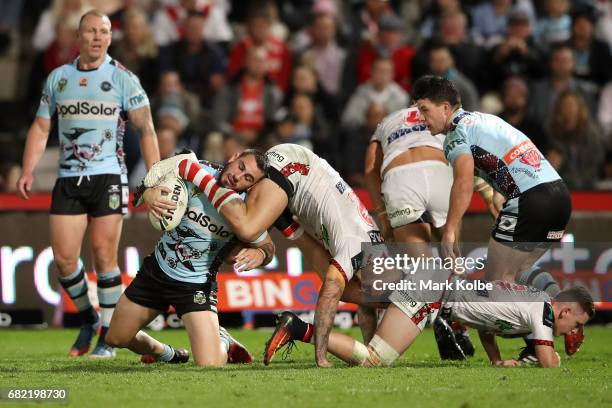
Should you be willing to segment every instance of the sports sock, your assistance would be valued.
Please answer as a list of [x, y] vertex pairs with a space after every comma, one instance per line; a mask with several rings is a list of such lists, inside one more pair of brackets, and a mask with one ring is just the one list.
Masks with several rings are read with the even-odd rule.
[[534, 266], [519, 276], [517, 283], [525, 285], [532, 286], [546, 293], [553, 298], [560, 292], [560, 287], [559, 285], [550, 273], [536, 266]]
[[231, 337], [228, 332], [224, 329], [220, 327], [219, 335], [220, 333], [220, 344], [222, 349], [226, 352], [228, 352], [231, 341]]
[[101, 314], [103, 327], [109, 327], [114, 309], [122, 293], [123, 289], [119, 268], [117, 267], [111, 271], [98, 273], [98, 282], [97, 291]]
[[59, 277], [59, 282], [66, 292], [76, 305], [82, 323], [92, 324], [97, 321], [97, 313], [91, 305], [88, 295], [88, 285], [82, 263], [80, 260], [76, 271], [65, 277]]
[[294, 340], [298, 340], [303, 342], [308, 343], [314, 342], [314, 337], [313, 335], [315, 326], [298, 318], [293, 320], [290, 329], [291, 335]]

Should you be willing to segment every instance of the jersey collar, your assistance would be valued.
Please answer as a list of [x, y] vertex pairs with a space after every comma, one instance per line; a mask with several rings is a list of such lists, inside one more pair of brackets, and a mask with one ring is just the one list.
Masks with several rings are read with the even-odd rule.
[[466, 111], [462, 108], [460, 108], [452, 115], [451, 120], [450, 131], [454, 131], [457, 126], [462, 118], [469, 114], [470, 113]]
[[111, 63], [109, 62], [113, 59], [112, 58], [108, 53], [105, 57], [104, 61], [96, 68], [89, 69], [87, 70], [79, 68], [78, 61], [79, 63], [80, 56], [74, 59], [73, 61], [73, 65], [77, 71], [84, 72], [89, 72], [98, 70], [100, 68], [106, 64]]

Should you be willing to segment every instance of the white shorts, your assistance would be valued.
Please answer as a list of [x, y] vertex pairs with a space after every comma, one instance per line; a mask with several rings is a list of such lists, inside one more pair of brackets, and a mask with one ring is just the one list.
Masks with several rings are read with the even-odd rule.
[[389, 297], [390, 301], [411, 319], [414, 324], [422, 331], [427, 325], [433, 323], [439, 312], [441, 307], [441, 302], [433, 302], [431, 303], [418, 301], [414, 299], [405, 291], [394, 291]]
[[438, 160], [428, 160], [399, 166], [390, 170], [385, 174], [381, 189], [384, 199], [388, 218], [391, 226], [397, 228], [414, 222], [420, 219], [426, 211], [429, 215], [434, 227], [438, 228], [445, 225], [449, 206], [450, 192], [453, 182], [453, 172], [451, 167]]

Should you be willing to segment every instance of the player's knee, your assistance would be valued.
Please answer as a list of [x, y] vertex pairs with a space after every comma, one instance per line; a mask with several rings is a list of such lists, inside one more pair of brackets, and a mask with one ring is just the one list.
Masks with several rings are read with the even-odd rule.
[[106, 334], [104, 341], [111, 347], [118, 348], [125, 348], [128, 346], [131, 339], [128, 339], [115, 332], [116, 331], [109, 330]]
[[374, 335], [367, 348], [369, 353], [368, 357], [364, 365], [377, 367], [378, 366], [391, 366], [399, 357], [399, 353], [378, 335]]
[[200, 356], [194, 355], [194, 364], [198, 367], [202, 368], [211, 367], [223, 367], [226, 363], [227, 358], [224, 359], [219, 356]]
[[71, 274], [75, 272], [78, 266], [78, 258], [74, 257], [68, 257], [62, 256], [58, 254], [54, 254], [54, 260], [60, 272], [60, 276], [66, 276]]

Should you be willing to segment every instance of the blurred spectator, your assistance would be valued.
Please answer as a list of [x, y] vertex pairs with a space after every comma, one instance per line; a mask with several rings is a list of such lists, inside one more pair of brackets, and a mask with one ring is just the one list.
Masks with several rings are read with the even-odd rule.
[[597, 118], [600, 125], [604, 133], [605, 138], [604, 139], [609, 149], [612, 149], [612, 80], [604, 87], [601, 93], [599, 102]]
[[397, 84], [393, 81], [394, 71], [392, 59], [380, 57], [373, 62], [371, 79], [358, 87], [349, 100], [342, 115], [341, 125], [347, 127], [358, 127], [365, 123], [367, 110], [372, 103], [377, 103], [383, 106], [387, 112], [392, 112], [404, 108], [408, 106], [409, 98], [408, 94]]
[[244, 140], [241, 136], [235, 134], [231, 134], [224, 137], [223, 142], [223, 163], [227, 162], [232, 156], [243, 151], [249, 147], [249, 146]]
[[544, 15], [538, 19], [535, 29], [535, 36], [539, 43], [545, 47], [552, 45], [552, 44], [568, 40], [571, 34], [571, 19], [569, 14], [570, 6], [569, 0], [544, 0]]
[[254, 12], [249, 18], [247, 22], [247, 35], [234, 45], [230, 53], [230, 60], [228, 70], [228, 78], [232, 80], [239, 76], [240, 72], [245, 66], [246, 55], [249, 49], [256, 47], [263, 47], [267, 52], [267, 71], [271, 80], [277, 84], [280, 89], [284, 92], [288, 89], [291, 72], [291, 57], [287, 46], [284, 41], [276, 37], [270, 32], [271, 26], [271, 21], [270, 16], [266, 13], [258, 12]]
[[338, 120], [339, 114], [339, 107], [337, 103], [337, 98], [327, 93], [320, 82], [314, 69], [309, 65], [304, 64], [295, 67], [293, 72], [291, 85], [289, 91], [285, 96], [283, 104], [290, 107], [290, 102], [295, 94], [307, 94], [313, 99], [317, 113], [332, 121]]
[[392, 14], [388, 14], [381, 17], [378, 24], [378, 32], [375, 43], [368, 42], [363, 45], [358, 52], [357, 71], [358, 69], [358, 82], [362, 83], [366, 81], [370, 78], [373, 61], [379, 56], [392, 58], [394, 65], [394, 80], [407, 91], [410, 91], [412, 83], [412, 61], [417, 51], [412, 47], [402, 43], [403, 39], [403, 23], [400, 18]]
[[610, 78], [612, 70], [612, 61], [609, 45], [599, 40], [595, 39], [593, 34], [595, 18], [591, 12], [585, 10], [572, 15], [572, 36], [569, 42], [574, 54], [575, 63], [574, 75], [579, 78], [595, 82], [602, 87]]
[[420, 34], [422, 38], [429, 39], [435, 36], [440, 29], [439, 24], [439, 20], [442, 15], [449, 14], [454, 14], [463, 12], [462, 5], [460, 0], [434, 0], [429, 8], [426, 12], [426, 17], [420, 28]]
[[197, 128], [201, 129], [199, 122], [201, 119], [201, 106], [198, 97], [193, 93], [184, 89], [180, 79], [179, 74], [175, 71], [166, 71], [160, 75], [158, 90], [151, 98], [151, 108], [154, 113], [159, 109], [163, 100], [171, 96], [178, 100], [190, 122], [194, 124]]
[[605, 42], [612, 47], [612, 3], [608, 0], [594, 0], [594, 5], [595, 13], [598, 17], [595, 27], [595, 37], [600, 40]]
[[[158, 127], [156, 131], [160, 155], [160, 159], [163, 160], [172, 156], [173, 156], [177, 148], [177, 135], [173, 129], [166, 127]], [[144, 162], [141, 158], [129, 175], [129, 186], [132, 191], [139, 187], [144, 178], [147, 173], [147, 170]]]
[[512, 0], [489, 0], [481, 3], [473, 7], [471, 12], [472, 20], [472, 29], [475, 41], [489, 48], [501, 42], [506, 34], [508, 18], [512, 8]]
[[395, 14], [388, 0], [365, 0], [362, 8], [357, 13], [356, 18], [352, 25], [354, 34], [353, 39], [357, 44], [360, 41], [375, 43], [378, 33], [379, 28], [378, 24], [381, 18], [385, 15], [393, 15]]
[[575, 64], [572, 50], [567, 45], [559, 44], [553, 48], [550, 57], [550, 72], [549, 76], [535, 83], [532, 88], [532, 96], [530, 99], [530, 111], [540, 123], [549, 123], [552, 109], [558, 94], [568, 89], [575, 90], [580, 93], [586, 102], [590, 112], [594, 116], [596, 100], [595, 98], [596, 88], [590, 83], [572, 77]]
[[56, 26], [56, 31], [55, 39], [43, 54], [42, 59], [42, 77], [46, 77], [56, 68], [73, 60], [78, 56], [79, 52], [77, 41], [76, 32], [78, 28], [78, 19], [73, 17], [59, 20]]
[[315, 110], [314, 102], [311, 96], [307, 94], [295, 94], [291, 101], [291, 113], [295, 120], [295, 127], [288, 143], [297, 143], [309, 148], [319, 155], [325, 158], [330, 154], [328, 147], [329, 130], [325, 119], [321, 113]]
[[534, 79], [539, 78], [543, 75], [542, 61], [544, 58], [544, 51], [535, 43], [532, 33], [529, 17], [526, 12], [519, 10], [515, 10], [508, 16], [508, 33], [504, 40], [492, 50], [492, 67], [490, 71], [490, 81], [492, 85], [497, 85], [504, 81], [504, 79], [510, 76], [522, 76]]
[[431, 46], [429, 52], [430, 70], [433, 74], [441, 76], [446, 78], [454, 83], [458, 90], [460, 95], [463, 108], [468, 111], [474, 111], [479, 109], [479, 97], [478, 92], [472, 81], [460, 72], [455, 66], [454, 59], [448, 47], [442, 44]]
[[332, 15], [328, 14], [318, 14], [313, 17], [313, 21], [308, 30], [309, 35], [311, 39], [311, 43], [300, 56], [300, 63], [307, 63], [315, 68], [322, 88], [329, 94], [335, 96], [339, 94], [345, 62], [347, 54], [345, 50], [339, 46], [336, 40], [336, 21]]
[[544, 129], [536, 119], [531, 115], [527, 109], [527, 102], [529, 98], [529, 89], [526, 81], [519, 77], [510, 77], [503, 82], [502, 95], [503, 111], [501, 112], [500, 117], [529, 137], [541, 152], [547, 152], [549, 148], [549, 144], [547, 135]]
[[83, 14], [88, 10], [92, 8], [85, 0], [54, 0], [48, 9], [44, 11], [40, 17], [32, 37], [32, 44], [35, 50], [40, 51], [44, 51], [52, 44], [56, 37], [56, 26], [59, 21], [74, 18], [78, 21]]
[[378, 125], [388, 113], [385, 109], [383, 105], [373, 102], [367, 108], [365, 123], [360, 126], [356, 129], [352, 129], [343, 134], [344, 144], [344, 155], [345, 159], [343, 162], [344, 174], [348, 183], [355, 188], [361, 188], [365, 187], [364, 178], [364, 161], [366, 150], [370, 140]]
[[123, 24], [124, 30], [122, 38], [112, 45], [111, 55], [136, 75], [139, 79], [144, 89], [150, 94], [156, 88], [158, 77], [158, 48], [154, 41], [153, 36], [148, 25], [146, 14], [140, 8], [130, 8], [123, 13]]
[[184, 22], [184, 39], [160, 50], [160, 61], [161, 71], [172, 70], [177, 71], [185, 88], [198, 95], [202, 106], [209, 106], [215, 93], [223, 86], [226, 62], [223, 54], [217, 47], [207, 42], [201, 35], [205, 21], [201, 14], [190, 14]]
[[268, 53], [264, 47], [252, 47], [247, 50], [245, 68], [240, 76], [222, 88], [215, 99], [213, 117], [219, 129], [226, 134], [238, 134], [242, 136], [245, 142], [249, 145], [256, 143], [261, 133], [268, 124], [272, 123], [274, 115], [280, 105], [282, 94], [276, 85], [268, 79], [267, 73]]
[[173, 96], [168, 96], [162, 100], [159, 108], [156, 112], [156, 127], [163, 128], [169, 128], [176, 134], [177, 144], [178, 148], [188, 148], [199, 154], [201, 153], [202, 143], [200, 135], [185, 113], [184, 108], [179, 99]]
[[24, 0], [0, 0], [0, 56], [5, 55], [11, 48], [17, 51], [17, 47], [12, 48], [13, 44], [18, 42], [20, 35], [21, 17], [24, 4]]
[[566, 90], [559, 95], [555, 104], [549, 131], [551, 142], [551, 148], [546, 156], [570, 189], [591, 189], [599, 174], [604, 159], [605, 151], [603, 147], [601, 135], [580, 94], [572, 90]]
[[233, 34], [227, 19], [230, 5], [228, 0], [166, 0], [164, 5], [156, 11], [153, 17], [152, 26], [156, 41], [159, 46], [166, 46], [182, 39], [184, 32], [183, 33], [184, 22], [190, 14], [201, 14], [204, 20], [204, 23], [200, 32], [202, 37], [213, 43], [229, 43], [233, 38]]
[[467, 18], [465, 14], [459, 12], [455, 13], [451, 13], [441, 16], [439, 23], [440, 28], [438, 34], [433, 38], [424, 43], [414, 60], [413, 67], [414, 76], [416, 78], [429, 72], [429, 55], [428, 50], [432, 45], [442, 43], [448, 46], [454, 58], [456, 66], [462, 73], [472, 80], [475, 81], [481, 78], [482, 72], [481, 67], [484, 60], [484, 53], [483, 49], [475, 44], [470, 37], [467, 30]]
[[108, 14], [109, 19], [111, 23], [112, 35], [112, 40], [117, 41], [123, 38], [125, 26], [126, 22], [124, 17], [128, 10], [135, 8], [139, 8], [139, 3], [142, 3], [138, 0], [121, 0], [119, 5], [112, 13]]

